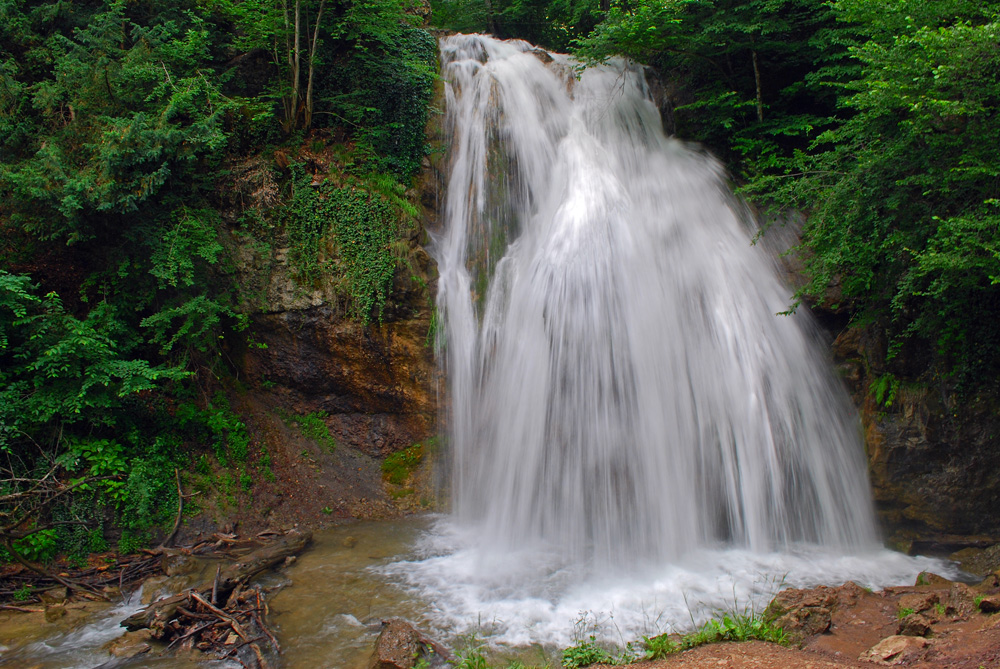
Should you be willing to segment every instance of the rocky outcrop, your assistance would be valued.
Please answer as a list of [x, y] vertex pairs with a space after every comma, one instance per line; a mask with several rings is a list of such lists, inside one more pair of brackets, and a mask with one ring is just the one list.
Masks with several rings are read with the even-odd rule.
[[773, 599], [765, 610], [763, 616], [766, 620], [783, 629], [789, 642], [793, 644], [801, 644], [811, 637], [828, 632], [831, 626], [834, 612], [840, 607], [854, 606], [860, 598], [869, 593], [852, 581], [837, 588], [822, 586], [810, 589], [787, 589], [782, 591]]
[[948, 552], [969, 547], [986, 547], [1000, 542], [1000, 416], [996, 399], [985, 396], [962, 400], [945, 385], [900, 381], [885, 369], [885, 343], [870, 329], [855, 327], [841, 332], [833, 347], [844, 377], [851, 388], [861, 412], [872, 486], [879, 516], [892, 545], [902, 550], [913, 552]]
[[373, 456], [384, 456], [431, 436], [435, 427], [435, 369], [428, 337], [431, 306], [423, 305], [409, 318], [386, 323], [380, 326], [364, 326], [346, 317], [329, 303], [314, 307], [254, 315], [252, 322], [255, 347], [245, 351], [243, 368], [250, 383], [277, 385], [273, 392], [288, 411], [298, 414], [325, 412], [327, 427], [338, 443], [353, 447]]

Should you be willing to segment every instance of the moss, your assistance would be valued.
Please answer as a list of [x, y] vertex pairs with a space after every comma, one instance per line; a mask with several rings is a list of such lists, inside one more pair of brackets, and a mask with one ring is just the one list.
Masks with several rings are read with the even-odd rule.
[[422, 462], [424, 455], [424, 446], [418, 443], [408, 448], [390, 455], [382, 462], [381, 467], [383, 474], [383, 478], [386, 482], [396, 485], [403, 485], [412, 473]]

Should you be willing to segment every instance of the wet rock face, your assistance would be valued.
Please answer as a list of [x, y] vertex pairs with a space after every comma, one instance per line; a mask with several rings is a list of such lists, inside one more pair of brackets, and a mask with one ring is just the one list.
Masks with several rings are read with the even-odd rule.
[[865, 329], [855, 328], [843, 331], [834, 344], [834, 351], [861, 412], [872, 486], [880, 519], [892, 544], [899, 549], [912, 552], [948, 552], [968, 547], [985, 547], [1000, 542], [1000, 422], [995, 400], [985, 397], [962, 400], [942, 387], [903, 383], [892, 389], [886, 387], [880, 402], [872, 388], [885, 371], [878, 369], [884, 359], [884, 343]]
[[320, 411], [328, 414], [327, 425], [337, 442], [356, 448], [372, 456], [384, 456], [426, 438], [433, 433], [436, 404], [433, 355], [427, 339], [430, 316], [430, 305], [422, 305], [411, 318], [392, 321], [379, 326], [365, 326], [344, 316], [328, 305], [256, 315], [251, 322], [255, 345], [246, 352], [243, 366], [249, 382], [277, 384], [276, 393], [289, 411], [300, 415]]

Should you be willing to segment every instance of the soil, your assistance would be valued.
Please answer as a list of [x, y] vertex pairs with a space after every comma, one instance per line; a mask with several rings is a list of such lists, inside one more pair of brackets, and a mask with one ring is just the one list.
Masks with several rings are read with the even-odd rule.
[[[787, 647], [761, 642], [713, 644], [696, 648], [662, 660], [630, 664], [634, 669], [833, 669], [837, 668], [870, 669], [875, 666], [903, 666], [924, 669], [1000, 669], [1000, 613], [986, 614], [977, 609], [977, 597], [995, 595], [999, 592], [1000, 577], [992, 575], [980, 584], [971, 586], [942, 580], [931, 585], [888, 588], [884, 591], [839, 598], [832, 611], [829, 631], [807, 637], [800, 647]], [[864, 657], [867, 653], [884, 639], [895, 637], [907, 620], [899, 615], [915, 609], [913, 616], [921, 616], [928, 628], [925, 636], [905, 637], [902, 642], [913, 649], [884, 659]], [[823, 589], [828, 593], [841, 594], [845, 590], [860, 590], [855, 584], [849, 584], [835, 589]]]
[[[411, 512], [433, 509], [435, 504], [429, 460], [402, 485], [394, 486], [382, 480], [381, 459], [340, 441], [332, 448], [305, 435], [283, 407], [289, 404], [279, 389], [274, 391], [244, 389], [227, 392], [233, 410], [245, 421], [250, 439], [250, 460], [246, 468], [254, 480], [249, 492], [231, 484], [228, 497], [219, 482], [234, 474], [224, 471], [214, 471], [211, 478], [195, 475], [184, 481], [185, 494], [195, 493], [194, 502], [203, 513], [185, 520], [175, 544], [188, 546], [219, 531], [249, 536], [264, 530], [286, 531], [294, 527], [317, 529], [354, 520], [376, 520], [396, 518]], [[266, 475], [261, 459], [266, 454], [269, 459], [270, 475]]]

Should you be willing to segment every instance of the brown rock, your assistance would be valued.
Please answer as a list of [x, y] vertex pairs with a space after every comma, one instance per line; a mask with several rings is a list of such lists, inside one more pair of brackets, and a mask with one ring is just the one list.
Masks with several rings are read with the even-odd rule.
[[1000, 587], [1000, 571], [997, 571], [986, 576], [980, 584], [976, 587], [978, 590], [989, 591]]
[[174, 576], [190, 574], [198, 570], [199, 566], [198, 561], [191, 556], [183, 553], [165, 552], [161, 558], [161, 567], [164, 573], [168, 576]]
[[952, 554], [950, 558], [959, 562], [959, 567], [965, 572], [980, 577], [984, 577], [1000, 569], [1000, 543], [984, 549], [973, 547], [963, 549]]
[[832, 621], [832, 611], [838, 603], [838, 594], [847, 599], [858, 597], [853, 588], [861, 588], [853, 583], [843, 593], [841, 588], [831, 588], [823, 586], [811, 589], [788, 589], [780, 592], [764, 611], [764, 618], [783, 628], [791, 643], [803, 643], [806, 638], [829, 631]]
[[68, 596], [68, 589], [63, 586], [61, 587], [55, 587], [39, 593], [39, 597], [44, 605], [48, 605], [61, 604], [65, 602]]
[[112, 656], [119, 658], [131, 658], [149, 652], [151, 648], [148, 642], [152, 637], [151, 631], [146, 629], [133, 632], [129, 632], [107, 643], [104, 647]]
[[942, 585], [950, 583], [952, 582], [948, 579], [931, 572], [924, 571], [924, 572], [919, 573], [914, 584], [918, 586], [925, 585]]
[[886, 638], [860, 655], [859, 660], [872, 662], [883, 665], [899, 665], [909, 663], [920, 659], [931, 642], [919, 637], [895, 635]]
[[978, 609], [984, 613], [995, 613], [1000, 612], [1000, 595], [988, 595], [979, 600]]
[[143, 582], [142, 586], [141, 603], [148, 606], [153, 601], [164, 587], [168, 579], [167, 576], [159, 575], [148, 578]]
[[946, 602], [946, 607], [948, 615], [968, 616], [976, 610], [975, 599], [977, 593], [967, 585], [962, 583], [953, 583], [949, 590]]
[[405, 621], [398, 619], [391, 619], [383, 622], [383, 628], [375, 643], [375, 648], [367, 669], [412, 669], [415, 665], [417, 654], [422, 649], [421, 636], [413, 626]]
[[931, 629], [931, 625], [933, 621], [922, 613], [912, 613], [900, 620], [897, 632], [898, 635], [917, 637], [923, 637], [930, 633]]
[[908, 609], [916, 614], [930, 609], [940, 602], [939, 594], [931, 592], [932, 593], [918, 593], [903, 595], [898, 602], [898, 609], [901, 611]]

